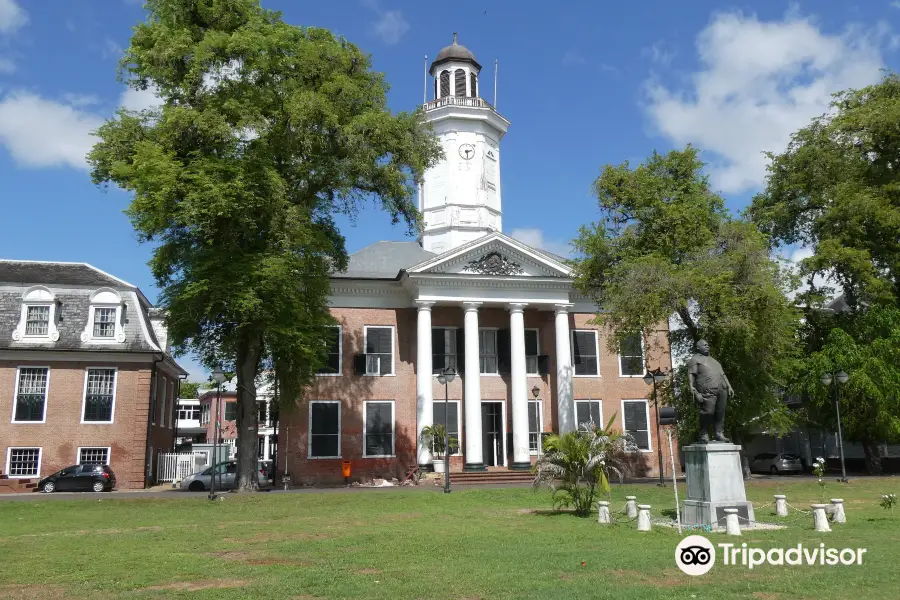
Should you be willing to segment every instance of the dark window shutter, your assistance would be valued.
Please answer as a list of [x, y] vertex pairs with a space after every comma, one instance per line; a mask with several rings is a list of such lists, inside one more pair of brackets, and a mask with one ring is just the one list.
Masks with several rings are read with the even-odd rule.
[[477, 93], [476, 76], [474, 73], [470, 73], [470, 91], [468, 95], [470, 97], [477, 97]]
[[549, 374], [549, 355], [538, 355], [538, 373], [541, 375], [545, 375]]
[[447, 70], [445, 70], [440, 73], [440, 97], [445, 97], [450, 95], [450, 72]]
[[366, 354], [355, 354], [354, 357], [354, 371], [356, 375], [366, 375]]
[[502, 374], [507, 374], [511, 373], [511, 341], [510, 330], [506, 329], [502, 329], [497, 331], [498, 372]]
[[457, 373], [463, 373], [465, 369], [465, 337], [463, 328], [456, 329], [456, 341], [457, 363]]
[[525, 330], [525, 352], [527, 356], [533, 356], [538, 355], [538, 331], [534, 330]]
[[464, 69], [456, 69], [455, 74], [455, 95], [457, 96], [466, 97], [466, 77]]
[[446, 330], [441, 328], [432, 328], [432, 373], [438, 373], [442, 372], [446, 365], [445, 362], [445, 340]]

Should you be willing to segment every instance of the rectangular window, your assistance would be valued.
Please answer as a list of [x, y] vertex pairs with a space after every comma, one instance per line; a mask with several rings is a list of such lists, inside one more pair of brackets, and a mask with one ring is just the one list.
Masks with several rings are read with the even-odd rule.
[[393, 364], [393, 327], [372, 327], [366, 326], [365, 331], [366, 375], [390, 375], [394, 373]]
[[197, 405], [179, 405], [178, 412], [178, 420], [181, 421], [195, 420], [200, 421], [201, 417], [201, 408]]
[[6, 472], [8, 476], [13, 478], [20, 477], [38, 477], [40, 472], [41, 452], [41, 448], [9, 448], [7, 455], [7, 468]]
[[49, 369], [42, 367], [24, 367], [19, 369], [17, 382], [15, 411], [13, 421], [18, 422], [43, 422], [45, 418], [45, 410], [47, 397], [48, 379]]
[[631, 435], [638, 449], [645, 451], [650, 451], [649, 424], [649, 403], [645, 400], [627, 400], [622, 402], [624, 419], [624, 430]]
[[237, 402], [224, 402], [224, 421], [236, 421], [238, 414], [238, 409]]
[[114, 307], [100, 307], [94, 309], [93, 334], [93, 338], [111, 338], [115, 337], [115, 322], [117, 309]]
[[364, 402], [364, 413], [365, 417], [364, 428], [364, 457], [394, 456], [394, 402]]
[[[445, 402], [435, 401], [433, 405], [433, 420], [434, 424], [447, 425], [449, 437], [456, 439], [455, 450], [454, 454], [459, 454], [461, 450], [459, 431], [459, 405], [458, 401], [451, 401], [446, 403], [446, 411], [449, 412], [449, 421], [445, 416]], [[432, 441], [432, 451], [434, 451], [434, 444]]]
[[116, 383], [116, 369], [110, 368], [91, 368], [86, 371], [85, 393], [82, 422], [112, 422]]
[[623, 340], [620, 345], [619, 357], [620, 367], [620, 375], [624, 377], [640, 377], [644, 375], [645, 368], [644, 364], [642, 338], [640, 334], [632, 334]]
[[328, 341], [328, 345], [327, 356], [325, 365], [316, 372], [321, 375], [341, 375], [341, 370], [342, 330], [340, 326], [335, 326], [330, 329], [330, 337]]
[[432, 368], [434, 373], [440, 373], [446, 368], [452, 368], [454, 371], [459, 372], [457, 361], [457, 330], [452, 328], [432, 328]]
[[45, 336], [49, 334], [50, 306], [28, 306], [26, 310], [26, 317], [25, 336]]
[[542, 400], [533, 400], [528, 402], [529, 439], [529, 452], [532, 454], [537, 454], [540, 447], [540, 438], [542, 430]]
[[167, 394], [168, 390], [167, 381], [165, 377], [161, 377], [161, 394], [160, 396], [161, 400], [159, 410], [160, 408], [160, 425], [165, 428], [166, 425], [166, 416], [167, 412], [166, 408]]
[[599, 427], [603, 427], [602, 416], [602, 410], [601, 401], [597, 400], [576, 400], [575, 404], [576, 412], [576, 424], [579, 428], [583, 423], [590, 423]]
[[101, 465], [109, 465], [109, 448], [101, 447], [83, 447], [79, 449], [77, 460], [77, 464], [82, 465], [90, 465], [94, 464]]
[[211, 420], [211, 404], [208, 403], [201, 406], [201, 411], [200, 424], [205, 425], [209, 424]]
[[328, 402], [322, 401], [310, 401], [309, 446], [308, 457], [313, 458], [339, 458], [341, 454], [340, 438], [341, 434], [341, 411], [340, 402], [332, 401]]
[[525, 329], [525, 336], [526, 370], [527, 375], [539, 375], [538, 367], [539, 343], [538, 329]]
[[479, 347], [480, 369], [481, 374], [498, 374], [497, 330], [489, 329], [481, 329], [479, 332]]
[[597, 332], [594, 330], [574, 330], [572, 333], [572, 348], [574, 372], [575, 376], [597, 376], [599, 373], [599, 360], [597, 338]]

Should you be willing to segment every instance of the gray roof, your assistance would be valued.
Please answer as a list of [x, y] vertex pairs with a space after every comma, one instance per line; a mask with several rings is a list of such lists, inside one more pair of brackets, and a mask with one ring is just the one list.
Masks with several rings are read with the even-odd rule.
[[438, 53], [431, 66], [430, 71], [433, 76], [434, 68], [439, 65], [451, 61], [464, 61], [473, 63], [480, 71], [481, 66], [477, 61], [474, 55], [469, 49], [464, 46], [459, 44], [457, 40], [457, 33], [454, 33], [452, 44], [441, 49]]
[[136, 289], [133, 285], [112, 276], [86, 263], [44, 262], [10, 260], [0, 259], [0, 282], [7, 284], [20, 284], [24, 285], [49, 284], [94, 287], [92, 288], [106, 287]]
[[342, 273], [335, 273], [332, 277], [339, 278], [368, 279], [396, 279], [400, 271], [430, 259], [438, 255], [431, 252], [425, 251], [418, 242], [403, 242], [381, 241], [364, 248], [350, 255], [347, 270]]

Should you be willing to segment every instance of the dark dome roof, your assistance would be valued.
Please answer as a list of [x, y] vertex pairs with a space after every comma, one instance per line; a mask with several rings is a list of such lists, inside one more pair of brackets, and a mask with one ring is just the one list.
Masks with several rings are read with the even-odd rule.
[[457, 33], [453, 33], [453, 43], [445, 47], [440, 50], [437, 55], [431, 66], [432, 75], [435, 66], [451, 61], [465, 61], [473, 63], [480, 71], [481, 66], [476, 60], [474, 55], [469, 49], [464, 46], [459, 44], [457, 40]]

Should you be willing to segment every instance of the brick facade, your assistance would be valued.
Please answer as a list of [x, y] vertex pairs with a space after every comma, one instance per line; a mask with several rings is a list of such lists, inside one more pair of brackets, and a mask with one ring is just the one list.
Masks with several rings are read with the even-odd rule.
[[[303, 401], [289, 409], [282, 409], [280, 446], [287, 449], [287, 469], [297, 483], [325, 483], [341, 481], [341, 461], [351, 461], [354, 480], [376, 477], [402, 477], [408, 466], [416, 463], [416, 378], [415, 373], [417, 314], [416, 308], [384, 309], [336, 308], [331, 311], [342, 326], [342, 374], [338, 376], [320, 376]], [[618, 355], [609, 351], [602, 328], [588, 323], [594, 314], [571, 314], [569, 318], [570, 329], [598, 329], [600, 373], [597, 377], [573, 377], [574, 400], [601, 400], [604, 424], [615, 413], [614, 426], [621, 430], [623, 426], [622, 400], [646, 400], [649, 389], [640, 377], [620, 377]], [[543, 405], [543, 431], [558, 431], [555, 350], [555, 324], [553, 311], [525, 310], [525, 329], [538, 329], [539, 353], [550, 357], [549, 375], [528, 377], [529, 401], [532, 388], [536, 386]], [[341, 402], [341, 459], [308, 459], [309, 437], [309, 401], [334, 400]], [[393, 459], [363, 457], [363, 407], [366, 400], [394, 401], [396, 451]], [[394, 375], [362, 376], [354, 374], [354, 355], [364, 352], [364, 327], [377, 325], [394, 327]], [[506, 432], [512, 432], [510, 375], [481, 375], [481, 399], [503, 401]], [[634, 477], [657, 475], [655, 414], [649, 406], [650, 450], [632, 454], [631, 473]], [[666, 371], [671, 368], [665, 330], [661, 329], [655, 339], [648, 341], [645, 357], [649, 370], [659, 367]], [[432, 310], [432, 327], [463, 327], [463, 312], [459, 307], [435, 306]], [[509, 312], [501, 308], [486, 307], [479, 310], [479, 328], [508, 329], [510, 322]], [[448, 386], [449, 399], [460, 403], [460, 426], [464, 428], [463, 374]], [[433, 391], [435, 406], [444, 400], [444, 390], [435, 377]], [[462, 467], [462, 455], [451, 458], [451, 468]], [[504, 465], [512, 461], [512, 450], [508, 442]], [[279, 472], [285, 469], [285, 456], [279, 456]], [[668, 448], [664, 446], [664, 461], [669, 461]]]

